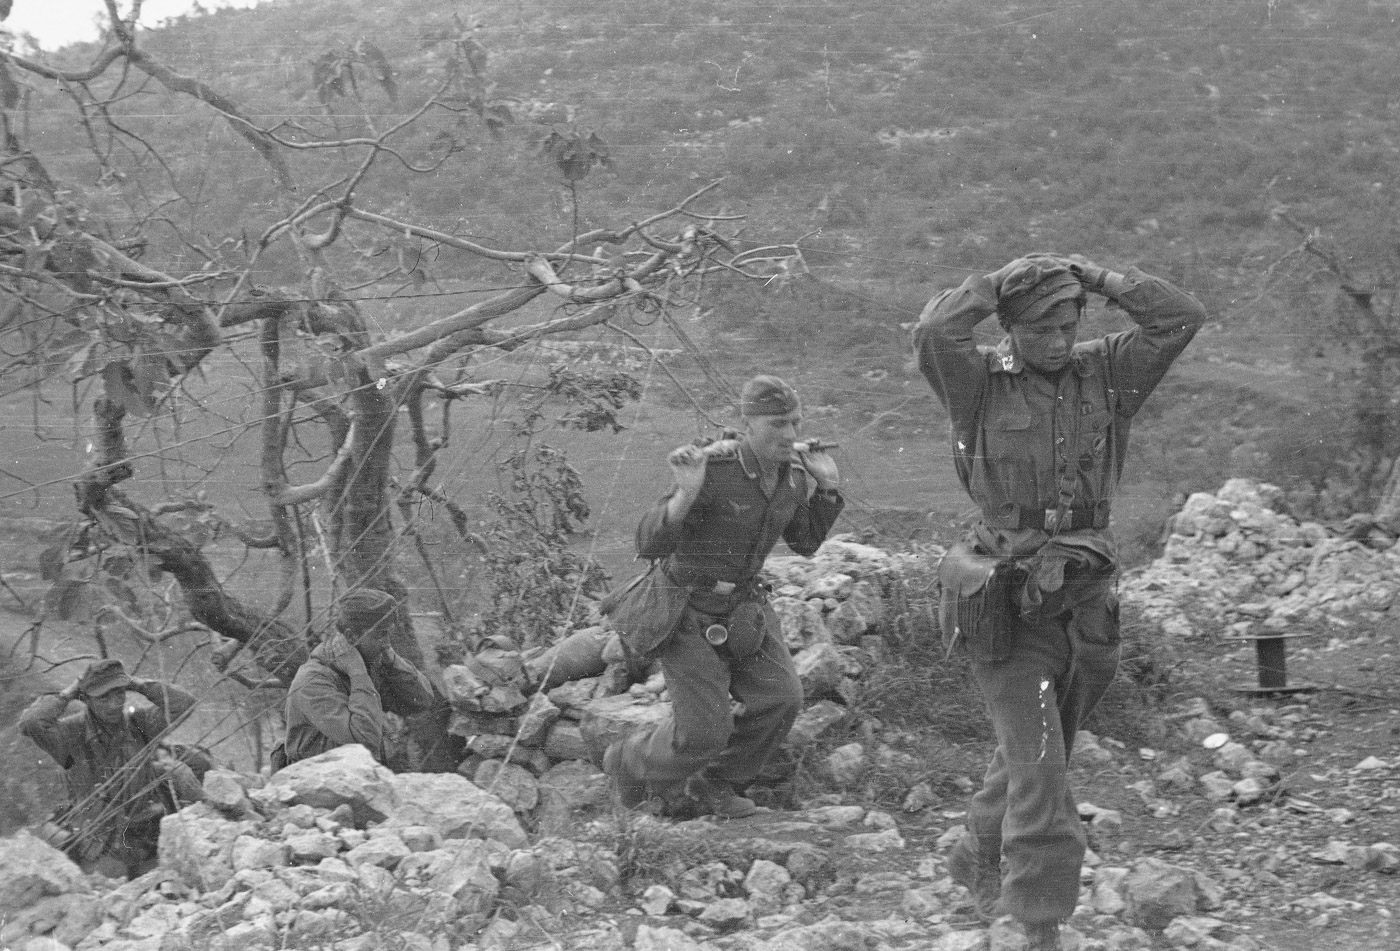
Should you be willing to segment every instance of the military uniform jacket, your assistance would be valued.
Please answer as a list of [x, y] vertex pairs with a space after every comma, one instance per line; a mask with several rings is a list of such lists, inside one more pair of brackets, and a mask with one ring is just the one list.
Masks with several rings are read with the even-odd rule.
[[151, 707], [126, 710], [122, 725], [114, 729], [106, 728], [85, 711], [63, 716], [69, 702], [62, 696], [52, 694], [39, 697], [20, 715], [19, 730], [53, 758], [64, 771], [64, 781], [74, 824], [85, 827], [96, 821], [104, 829], [120, 828], [123, 819], [134, 819], [161, 802], [158, 786], [164, 774], [155, 764], [149, 744], [189, 712], [197, 702], [193, 695], [168, 684], [147, 682], [140, 688], [132, 688], [153, 702]]
[[[959, 287], [936, 296], [925, 309], [913, 335], [920, 369], [949, 413], [955, 465], [960, 480], [982, 512], [976, 535], [981, 548], [996, 556], [1024, 555], [1039, 550], [1054, 534], [1058, 544], [1081, 545], [1114, 563], [1116, 554], [1108, 527], [1109, 510], [1122, 470], [1132, 418], [1205, 320], [1205, 310], [1196, 299], [1165, 281], [1132, 268], [1126, 275], [1111, 274], [1104, 293], [1138, 325], [1132, 329], [1076, 344], [1068, 368], [1056, 379], [1028, 368], [1005, 340], [994, 350], [975, 346], [973, 329], [996, 310], [995, 290], [987, 276], [970, 277]], [[1068, 500], [1074, 512], [1073, 526], [1047, 532], [1044, 514]]]
[[285, 707], [286, 725], [285, 751], [288, 762], [296, 762], [349, 743], [364, 745], [380, 763], [385, 759], [385, 710], [403, 716], [424, 711], [433, 706], [435, 695], [431, 681], [408, 661], [393, 653], [368, 666], [369, 680], [347, 674], [347, 653], [357, 650], [337, 631], [314, 649], [309, 659], [299, 668], [288, 691]]
[[816, 492], [814, 479], [801, 465], [799, 457], [780, 466], [771, 497], [762, 491], [757, 461], [743, 439], [722, 441], [707, 448], [708, 461], [702, 490], [685, 517], [677, 523], [667, 520], [668, 493], [641, 519], [636, 536], [638, 556], [647, 559], [664, 559], [663, 569], [676, 584], [692, 586], [691, 607], [719, 615], [732, 606], [713, 590], [717, 581], [733, 584], [738, 595], [754, 583], [765, 559], [781, 537], [796, 554], [811, 555], [819, 548], [845, 505], [838, 491]]

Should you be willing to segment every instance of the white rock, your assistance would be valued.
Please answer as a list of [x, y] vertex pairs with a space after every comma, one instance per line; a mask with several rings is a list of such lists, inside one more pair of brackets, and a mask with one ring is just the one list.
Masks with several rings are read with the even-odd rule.
[[1134, 924], [1150, 931], [1164, 929], [1173, 918], [1196, 913], [1197, 889], [1195, 879], [1190, 871], [1173, 866], [1159, 860], [1149, 858], [1140, 860], [1133, 864], [1124, 880], [1123, 893], [1127, 906], [1127, 918]]
[[398, 805], [393, 815], [393, 824], [426, 826], [435, 830], [445, 839], [468, 838], [492, 839], [510, 847], [519, 847], [528, 840], [510, 805], [480, 789], [464, 777], [451, 773], [404, 773], [390, 776], [391, 788]]
[[253, 832], [254, 824], [248, 821], [228, 821], [213, 807], [204, 803], [197, 803], [161, 819], [158, 849], [158, 859], [161, 866], [172, 870], [187, 884], [205, 891], [217, 890], [234, 875], [232, 860], [233, 845], [238, 836]]
[[252, 793], [254, 799], [276, 798], [279, 793], [291, 793], [290, 801], [324, 809], [347, 805], [352, 809], [357, 825], [383, 821], [396, 810], [398, 803], [395, 796], [394, 773], [374, 760], [370, 751], [357, 743], [335, 748], [324, 753], [292, 764], [273, 774], [265, 787]]
[[846, 836], [843, 841], [847, 847], [857, 851], [870, 852], [881, 852], [904, 849], [905, 841], [897, 830], [890, 829], [874, 833], [860, 833]]
[[654, 927], [644, 924], [639, 926], [632, 946], [633, 951], [701, 951], [702, 946], [682, 931], [666, 927]]
[[26, 831], [0, 840], [0, 921], [4, 921], [43, 898], [77, 891], [86, 892], [91, 890], [81, 870], [61, 852]]
[[235, 839], [231, 851], [231, 863], [235, 871], [288, 866], [291, 860], [291, 848], [284, 842], [276, 842], [250, 835], [241, 835]]
[[836, 748], [824, 759], [828, 774], [838, 786], [852, 786], [863, 777], [866, 767], [866, 757], [863, 745], [856, 741]]
[[352, 867], [357, 869], [366, 865], [372, 865], [391, 870], [397, 867], [403, 858], [411, 854], [411, 850], [398, 836], [390, 834], [379, 834], [352, 849], [344, 856], [344, 860]]
[[645, 913], [654, 917], [661, 917], [669, 911], [676, 898], [675, 894], [670, 888], [660, 884], [654, 884], [647, 887], [641, 898], [640, 906]]
[[525, 813], [534, 809], [539, 803], [539, 788], [534, 776], [527, 770], [513, 763], [504, 763], [498, 760], [489, 760], [481, 763], [473, 777], [474, 784], [509, 805], [518, 813]]

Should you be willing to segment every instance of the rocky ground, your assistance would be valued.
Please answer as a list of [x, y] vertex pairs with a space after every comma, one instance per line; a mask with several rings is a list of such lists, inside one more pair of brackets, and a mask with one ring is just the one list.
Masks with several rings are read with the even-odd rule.
[[[862, 723], [828, 744], [811, 743], [805, 769], [824, 780], [772, 801], [792, 806], [736, 821], [670, 821], [612, 810], [601, 775], [583, 759], [555, 763], [536, 777], [534, 803], [486, 793], [462, 775], [390, 775], [352, 747], [279, 773], [272, 782], [219, 770], [206, 781], [211, 800], [166, 820], [160, 870], [127, 885], [84, 877], [32, 838], [0, 839], [0, 945], [29, 951], [320, 948], [639, 949], [643, 951], [874, 951], [900, 949], [1017, 951], [1021, 939], [1006, 927], [980, 928], [943, 862], [987, 747], [975, 740], [952, 743], [878, 721], [857, 698], [862, 673], [849, 664], [827, 673], [828, 705], [845, 701]], [[1067, 949], [1167, 948], [1389, 951], [1400, 946], [1393, 915], [1400, 907], [1400, 653], [1391, 603], [1400, 587], [1400, 552], [1348, 540], [1289, 519], [1267, 487], [1232, 482], [1213, 496], [1193, 497], [1177, 518], [1164, 558], [1124, 579], [1130, 672], [1156, 700], [1081, 737], [1073, 772], [1091, 845], [1079, 908], [1064, 932]], [[1291, 692], [1258, 693], [1253, 634], [1286, 633]], [[817, 612], [793, 577], [788, 621]], [[642, 688], [634, 696], [643, 709], [665, 698]]]

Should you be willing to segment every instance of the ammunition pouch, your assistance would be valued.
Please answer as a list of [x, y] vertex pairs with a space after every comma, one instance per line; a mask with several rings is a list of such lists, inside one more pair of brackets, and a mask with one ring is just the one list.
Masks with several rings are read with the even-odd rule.
[[1013, 623], [1019, 612], [1019, 588], [1024, 584], [1026, 576], [1014, 559], [1005, 559], [979, 553], [968, 542], [959, 542], [947, 551], [939, 566], [940, 599], [939, 620], [946, 656], [961, 644], [971, 661], [978, 663], [1000, 663], [1010, 656]]
[[723, 647], [732, 659], [743, 660], [758, 652], [768, 630], [770, 607], [766, 595], [760, 598], [749, 597], [740, 602], [730, 614], [728, 624], [729, 636]]
[[645, 658], [659, 650], [679, 626], [690, 596], [690, 586], [675, 584], [654, 560], [647, 570], [605, 596], [600, 605], [600, 612], [608, 617], [626, 648], [640, 658]]

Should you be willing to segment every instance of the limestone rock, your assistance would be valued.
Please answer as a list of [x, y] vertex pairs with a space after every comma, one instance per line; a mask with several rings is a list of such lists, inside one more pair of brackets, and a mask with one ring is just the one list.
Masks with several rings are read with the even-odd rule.
[[866, 771], [866, 755], [863, 745], [857, 742], [852, 742], [839, 747], [831, 752], [824, 760], [826, 770], [833, 782], [840, 786], [852, 786], [858, 782]]
[[264, 788], [255, 792], [254, 799], [274, 798], [281, 792], [291, 793], [290, 801], [328, 810], [346, 804], [352, 809], [357, 825], [383, 821], [396, 809], [392, 772], [374, 760], [369, 750], [358, 743], [330, 749], [325, 753], [292, 764], [273, 774]]
[[204, 775], [203, 786], [206, 801], [225, 811], [240, 817], [252, 808], [247, 792], [245, 781], [241, 775], [230, 770], [212, 769]]
[[603, 753], [609, 744], [637, 732], [650, 730], [669, 713], [669, 704], [657, 703], [643, 704], [626, 694], [591, 700], [584, 706], [578, 727], [590, 761], [601, 766]]
[[520, 718], [517, 734], [520, 744], [527, 746], [539, 746], [543, 745], [551, 727], [562, 715], [562, 711], [544, 694], [539, 693], [532, 695], [524, 712]]
[[499, 882], [492, 872], [489, 858], [478, 844], [466, 839], [447, 843], [443, 849], [407, 855], [399, 864], [398, 873], [405, 881], [414, 883], [417, 887], [449, 897], [458, 915], [485, 914], [489, 912], [499, 891]]
[[1123, 881], [1123, 896], [1127, 906], [1126, 915], [1130, 922], [1149, 931], [1161, 931], [1175, 918], [1195, 914], [1197, 905], [1197, 888], [1192, 872], [1148, 857], [1133, 864]]
[[270, 841], [254, 835], [240, 835], [234, 840], [230, 854], [230, 862], [235, 872], [251, 869], [281, 867], [290, 864], [291, 848], [284, 842]]
[[667, 927], [654, 927], [644, 924], [639, 926], [632, 947], [634, 951], [702, 951], [702, 946], [682, 931]]
[[0, 922], [43, 898], [74, 892], [91, 891], [81, 870], [60, 851], [24, 830], [12, 837], [0, 839]]
[[585, 735], [580, 725], [572, 721], [560, 720], [551, 725], [542, 744], [543, 751], [552, 760], [592, 760], [595, 752], [592, 743]]
[[514, 764], [489, 759], [479, 766], [473, 778], [474, 784], [500, 799], [519, 813], [528, 813], [539, 804], [539, 789], [535, 779], [527, 770]]
[[420, 825], [435, 829], [444, 839], [467, 838], [493, 839], [510, 847], [517, 847], [525, 843], [526, 835], [511, 807], [500, 799], [485, 792], [464, 777], [454, 774], [421, 773], [390, 774], [391, 789], [398, 804], [393, 816], [395, 825]]
[[585, 811], [605, 809], [609, 804], [609, 784], [606, 776], [589, 762], [578, 760], [566, 760], [550, 768], [540, 776], [537, 784], [540, 801], [535, 814], [540, 831], [545, 834], [554, 834], [570, 827], [576, 815]]
[[830, 700], [822, 700], [805, 708], [798, 716], [785, 742], [799, 749], [810, 745], [832, 728], [844, 722], [851, 715], [848, 707]]
[[214, 807], [204, 803], [198, 803], [161, 819], [158, 849], [158, 860], [161, 866], [172, 870], [187, 884], [205, 891], [217, 890], [234, 875], [233, 846], [238, 837], [253, 832], [255, 824], [249, 821], [227, 821]]
[[794, 658], [794, 664], [803, 687], [804, 697], [808, 703], [834, 695], [845, 669], [845, 660], [834, 644], [820, 642], [798, 652]]

